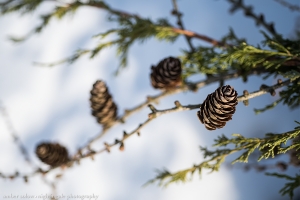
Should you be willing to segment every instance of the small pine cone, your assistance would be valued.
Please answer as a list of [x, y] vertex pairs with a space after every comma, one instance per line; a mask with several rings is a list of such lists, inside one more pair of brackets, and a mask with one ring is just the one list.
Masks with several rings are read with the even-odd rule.
[[69, 161], [68, 152], [66, 148], [57, 143], [40, 143], [36, 148], [36, 154], [41, 161], [53, 167], [62, 165], [63, 164]]
[[157, 89], [171, 89], [175, 87], [180, 84], [182, 80], [181, 77], [182, 70], [181, 65], [181, 63], [179, 59], [173, 57], [169, 57], [159, 62], [160, 63], [156, 66], [152, 66], [151, 70], [152, 70], [150, 77], [151, 77], [151, 82], [153, 87]]
[[225, 126], [227, 121], [231, 120], [232, 116], [235, 112], [235, 107], [238, 103], [237, 98], [237, 93], [234, 89], [234, 88], [229, 85], [228, 85], [217, 88], [213, 93], [209, 94], [203, 103], [200, 108], [200, 111], [197, 112], [197, 115], [201, 123], [205, 125], [206, 129], [210, 130], [214, 130], [217, 128], [221, 128]]
[[111, 95], [110, 94], [106, 85], [103, 81], [99, 80], [95, 82], [91, 91], [91, 95], [90, 99], [92, 111], [92, 115], [96, 117], [98, 124], [102, 124], [106, 127], [107, 127], [113, 122], [117, 119], [117, 107], [115, 103], [114, 103]]

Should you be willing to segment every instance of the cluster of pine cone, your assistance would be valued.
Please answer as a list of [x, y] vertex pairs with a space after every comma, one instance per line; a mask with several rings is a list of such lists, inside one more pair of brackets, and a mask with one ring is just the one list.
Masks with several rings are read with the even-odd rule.
[[[117, 106], [114, 102], [110, 93], [106, 85], [103, 81], [99, 80], [94, 83], [94, 84], [92, 89], [90, 93], [91, 93], [90, 101], [91, 103], [92, 115], [96, 118], [98, 123], [103, 125], [104, 127], [108, 127], [117, 120]], [[168, 57], [159, 62], [157, 66], [152, 66], [152, 71], [150, 75], [151, 81], [152, 86], [157, 89], [161, 89], [166, 90], [173, 89], [177, 86], [181, 84], [182, 80], [181, 77], [182, 69], [180, 60], [176, 58], [172, 57]]]
[[[219, 88], [212, 94], [208, 95], [206, 99], [201, 106], [197, 114], [199, 119], [201, 123], [205, 125], [206, 129], [213, 130], [224, 127], [227, 121], [231, 120], [232, 116], [235, 112], [235, 107], [238, 103], [237, 98], [237, 93], [231, 86], [227, 85]], [[151, 82], [153, 87], [159, 89], [172, 89], [181, 84], [182, 80], [181, 76], [182, 70], [181, 63], [179, 59], [172, 57], [168, 57], [159, 62], [157, 66], [152, 66], [151, 78]]]
[[[206, 99], [201, 106], [197, 114], [200, 121], [209, 130], [213, 130], [224, 127], [227, 121], [231, 120], [233, 114], [234, 114], [237, 103], [237, 93], [231, 86], [227, 85], [219, 88], [213, 93], [208, 95]], [[91, 92], [90, 101], [92, 111], [92, 115], [96, 118], [98, 123], [102, 125], [106, 128], [110, 127], [117, 119], [117, 107], [105, 83], [101, 80], [97, 80], [93, 85]], [[173, 57], [169, 57], [160, 61], [156, 66], [152, 66], [150, 77], [152, 86], [156, 89], [167, 90], [173, 89], [182, 84], [182, 67], [179, 59]], [[66, 163], [69, 159], [67, 149], [59, 144], [55, 143], [41, 143], [36, 148], [36, 154], [41, 161], [51, 166], [58, 166]]]

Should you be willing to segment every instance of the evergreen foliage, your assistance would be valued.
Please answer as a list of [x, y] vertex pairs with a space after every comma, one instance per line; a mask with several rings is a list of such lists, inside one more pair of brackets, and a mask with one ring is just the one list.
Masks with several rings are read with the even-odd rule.
[[[300, 135], [300, 123], [296, 121], [299, 126], [295, 127], [295, 129], [284, 133], [279, 134], [267, 133], [264, 138], [246, 138], [239, 134], [234, 134], [232, 139], [227, 138], [225, 135], [219, 136], [215, 141], [214, 147], [224, 147], [212, 151], [207, 149], [206, 147], [200, 147], [200, 149], [203, 153], [204, 158], [210, 158], [205, 161], [190, 168], [173, 173], [171, 173], [166, 169], [161, 171], [157, 170], [158, 175], [153, 179], [146, 183], [146, 185], [152, 183], [159, 181], [159, 185], [166, 186], [171, 183], [176, 182], [186, 182], [189, 174], [192, 175], [197, 172], [201, 175], [204, 169], [208, 169], [211, 172], [218, 171], [221, 165], [225, 160], [225, 158], [231, 154], [236, 153], [241, 153], [232, 163], [240, 162], [247, 163], [249, 157], [255, 150], [259, 150], [260, 154], [258, 158], [258, 162], [262, 159], [269, 159], [270, 157], [274, 158], [276, 148], [276, 154], [284, 154], [288, 151], [293, 149], [298, 150], [300, 149], [300, 142], [297, 142], [291, 145], [287, 145], [288, 141], [292, 140]], [[299, 186], [299, 185], [293, 183], [290, 187], [289, 192]], [[224, 148], [229, 145], [233, 145], [233, 148]], [[282, 145], [286, 145], [286, 146], [282, 147]], [[288, 192], [284, 192], [283, 195]], [[290, 196], [292, 196], [290, 192]]]
[[[178, 90], [190, 85], [198, 85], [188, 81], [189, 77], [196, 74], [206, 74], [208, 82], [216, 79], [222, 86], [222, 77], [234, 73], [241, 77], [246, 82], [249, 75], [254, 73], [263, 74], [265, 78], [273, 76], [275, 78], [280, 75], [291, 82], [286, 86], [278, 84], [282, 89], [279, 93], [279, 99], [261, 109], [254, 110], [257, 114], [271, 109], [282, 103], [292, 110], [300, 107], [300, 38], [293, 40], [284, 37], [276, 32], [273, 23], [265, 22], [264, 16], [254, 14], [251, 7], [244, 5], [243, 0], [228, 0], [232, 5], [231, 10], [232, 14], [239, 9], [244, 10], [246, 16], [253, 18], [258, 25], [263, 25], [270, 35], [262, 31], [265, 40], [256, 46], [247, 43], [246, 39], [238, 38], [232, 29], [219, 42], [215, 42], [211, 39], [193, 32], [177, 28], [165, 19], [159, 19], [155, 21], [111, 8], [105, 1], [98, 0], [76, 1], [69, 3], [58, 3], [54, 0], [57, 4], [50, 13], [40, 16], [41, 24], [25, 36], [20, 38], [12, 37], [13, 41], [20, 42], [32, 35], [43, 31], [49, 24], [52, 18], [62, 19], [69, 14], [74, 14], [80, 7], [87, 6], [94, 7], [105, 10], [108, 14], [108, 20], [117, 27], [92, 36], [100, 40], [93, 49], [79, 49], [71, 56], [57, 62], [43, 64], [39, 65], [52, 66], [64, 63], [72, 63], [87, 53], [92, 59], [104, 49], [113, 46], [117, 47], [117, 54], [120, 58], [120, 67], [125, 67], [127, 63], [127, 57], [129, 49], [135, 42], [143, 42], [152, 37], [162, 41], [175, 42], [179, 35], [184, 35], [189, 38], [197, 38], [210, 42], [212, 46], [197, 46], [189, 50], [183, 50], [181, 55], [177, 56], [181, 59], [183, 71], [182, 76], [186, 85], [180, 86]], [[205, 147], [200, 147], [206, 160], [190, 168], [171, 173], [168, 169], [157, 170], [157, 176], [145, 184], [157, 183], [163, 187], [176, 182], [186, 182], [196, 172], [201, 175], [205, 169], [213, 172], [218, 171], [228, 156], [235, 153], [239, 155], [233, 160], [232, 164], [238, 162], [247, 163], [250, 156], [255, 152], [259, 152], [258, 160], [274, 158], [278, 154], [287, 154], [292, 150], [300, 151], [300, 141], [294, 141], [300, 134], [300, 123], [296, 121], [297, 125], [294, 129], [280, 134], [268, 133], [262, 138], [247, 138], [240, 134], [233, 134], [231, 139], [223, 135], [216, 138], [214, 145], [215, 149], [211, 150]], [[0, 13], [3, 15], [16, 12], [23, 14], [34, 12], [45, 0], [7, 0], [0, 4]], [[300, 177], [297, 173], [294, 177], [275, 173], [267, 173], [267, 175], [287, 179], [288, 183], [279, 191], [283, 195], [288, 195], [293, 199], [294, 191], [299, 185]], [[150, 116], [147, 121], [130, 134], [124, 133], [122, 140], [118, 140], [112, 145], [105, 143], [105, 150], [109, 152], [110, 147], [120, 143], [120, 149], [124, 149], [124, 140], [137, 131], [138, 135], [140, 128], [151, 120]], [[80, 151], [73, 161], [96, 154], [88, 145], [89, 152], [83, 156]], [[179, 111], [196, 106], [190, 105], [185, 107], [177, 103], [176, 107]], [[275, 92], [271, 87], [265, 86], [259, 91]], [[150, 106], [153, 115], [160, 111]], [[146, 103], [138, 108], [150, 103], [152, 98], [149, 98]], [[113, 36], [114, 39], [107, 41], [108, 36]], [[168, 112], [173, 109], [167, 109], [159, 112]], [[247, 94], [241, 96], [247, 100]], [[164, 92], [162, 96], [168, 94]]]

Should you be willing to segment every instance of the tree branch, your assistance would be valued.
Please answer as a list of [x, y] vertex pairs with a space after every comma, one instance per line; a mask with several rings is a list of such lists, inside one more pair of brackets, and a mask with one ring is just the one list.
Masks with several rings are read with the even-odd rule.
[[[215, 46], [218, 46], [223, 47], [227, 45], [219, 41], [209, 37], [192, 31], [184, 30], [184, 28], [179, 29], [175, 27], [172, 27], [172, 30], [176, 33], [184, 35], [189, 38], [196, 38], [202, 40], [211, 44]], [[119, 10], [114, 9], [110, 7], [102, 2], [98, 2], [90, 1], [86, 3], [82, 3], [82, 5], [94, 7], [107, 10], [109, 12], [112, 14], [119, 15], [117, 16], [127, 17], [140, 18], [138, 15], [134, 14], [133, 14]]]
[[[107, 132], [110, 128], [118, 124], [126, 122], [124, 121], [133, 114], [141, 110], [152, 102], [158, 103], [160, 100], [170, 95], [176, 94], [181, 92], [192, 91], [196, 92], [197, 90], [206, 86], [213, 83], [217, 82], [221, 79], [225, 81], [226, 80], [237, 78], [240, 76], [240, 73], [236, 72], [233, 73], [226, 74], [219, 76], [212, 76], [208, 78], [205, 80], [187, 84], [172, 90], [168, 90], [164, 91], [157, 95], [151, 96], [146, 97], [146, 101], [140, 104], [135, 107], [130, 109], [126, 109], [123, 115], [119, 117], [119, 119], [112, 124], [109, 128], [105, 129], [104, 129], [97, 135], [94, 138], [90, 139], [88, 143], [78, 150], [79, 151], [90, 146], [95, 142], [103, 137]], [[259, 70], [254, 70], [248, 75], [255, 74], [256, 74], [260, 72]]]
[[[171, 183], [180, 181], [182, 182], [186, 181], [186, 178], [189, 172], [192, 176], [195, 171], [199, 171], [200, 176], [203, 169], [207, 169], [211, 170], [210, 172], [218, 171], [221, 165], [225, 160], [227, 156], [240, 151], [245, 150], [240, 156], [230, 163], [233, 164], [236, 162], [247, 162], [250, 155], [257, 149], [261, 151], [261, 155], [258, 159], [258, 161], [263, 158], [267, 159], [271, 156], [274, 157], [274, 148], [279, 146], [278, 154], [282, 154], [292, 149], [298, 149], [300, 144], [296, 144], [289, 146], [285, 148], [281, 148], [279, 144], [285, 143], [289, 140], [297, 137], [300, 133], [300, 127], [296, 127], [294, 130], [280, 134], [269, 134], [264, 138], [246, 138], [241, 135], [237, 134], [233, 134], [234, 138], [229, 140], [225, 135], [220, 136], [215, 140], [215, 144], [213, 146], [225, 147], [228, 145], [232, 145], [236, 146], [232, 149], [227, 148], [217, 149], [214, 151], [210, 151], [204, 147], [200, 147], [202, 152], [204, 153], [204, 158], [208, 157], [210, 158], [193, 167], [178, 171], [179, 172], [171, 173], [168, 170], [158, 171], [158, 175], [153, 179], [147, 182], [146, 185], [158, 181], [160, 185], [166, 186]], [[283, 171], [287, 169], [287, 164], [283, 162], [278, 162], [275, 166]], [[257, 165], [256, 168], [259, 171], [263, 171], [269, 166]], [[266, 151], [266, 146], [268, 148]], [[250, 167], [248, 164], [248, 169]], [[299, 122], [296, 123], [300, 124]]]
[[[121, 140], [116, 139], [114, 143], [111, 144], [105, 143], [105, 148], [98, 151], [91, 150], [86, 154], [79, 157], [75, 155], [75, 161], [84, 158], [89, 157], [93, 157], [94, 155], [102, 153], [106, 151], [109, 152], [111, 148], [117, 145], [120, 145], [120, 150], [124, 150], [124, 142], [131, 136], [135, 134], [140, 135], [140, 130], [145, 126], [151, 122], [149, 121], [151, 121], [160, 116], [166, 114], [188, 110], [199, 109], [201, 105], [202, 104], [188, 105], [184, 106], [182, 105], [177, 101], [175, 101], [175, 107], [167, 109], [161, 110], [156, 109], [153, 105], [149, 104], [149, 108], [152, 112], [148, 115], [148, 119], [144, 122], [138, 125], [139, 126], [132, 131], [128, 133], [126, 132], [125, 131]], [[257, 97], [267, 93], [271, 91], [282, 87], [287, 85], [291, 82], [290, 80], [286, 80], [285, 82], [279, 83], [267, 88], [263, 88], [257, 91], [250, 93], [246, 95], [242, 95], [238, 97], [238, 101], [242, 101]]]

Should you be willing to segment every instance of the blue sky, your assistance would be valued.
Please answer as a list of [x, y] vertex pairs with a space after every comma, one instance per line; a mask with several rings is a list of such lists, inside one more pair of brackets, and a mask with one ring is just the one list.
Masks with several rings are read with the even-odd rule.
[[[55, 61], [70, 55], [77, 49], [92, 47], [96, 41], [90, 37], [113, 26], [105, 20], [107, 15], [104, 11], [91, 8], [80, 9], [73, 17], [68, 17], [60, 21], [55, 20], [40, 34], [32, 37], [20, 44], [14, 44], [6, 39], [8, 35], [23, 35], [39, 23], [37, 15], [48, 10], [52, 3], [47, 3], [34, 14], [21, 16], [14, 14], [0, 17], [0, 97], [8, 112], [18, 135], [25, 145], [35, 164], [47, 168], [34, 155], [35, 145], [41, 141], [56, 141], [62, 143], [73, 153], [90, 139], [102, 130], [90, 114], [89, 95], [92, 85], [99, 78], [106, 82], [119, 108], [119, 115], [127, 108], [131, 108], [144, 101], [146, 95], [154, 95], [160, 93], [151, 87], [149, 77], [151, 65], [156, 64], [162, 59], [168, 56], [180, 56], [181, 50], [188, 48], [183, 36], [173, 44], [150, 39], [142, 44], [136, 44], [129, 50], [128, 65], [116, 78], [113, 73], [118, 67], [119, 61], [115, 54], [115, 47], [105, 50], [92, 60], [85, 57], [70, 65], [62, 65], [51, 68], [33, 66], [33, 61], [48, 62]], [[206, 130], [196, 117], [196, 110], [165, 115], [153, 121], [141, 131], [141, 137], [134, 136], [126, 141], [126, 151], [121, 152], [116, 148], [109, 154], [102, 154], [95, 157], [95, 161], [83, 160], [80, 166], [76, 166], [67, 171], [57, 170], [50, 174], [49, 179], [63, 172], [63, 176], [57, 185], [57, 194], [99, 195], [98, 199], [104, 200], [169, 199], [175, 200], [184, 199], [260, 200], [288, 199], [280, 196], [278, 192], [286, 182], [252, 170], [246, 172], [237, 168], [230, 169], [224, 165], [219, 172], [211, 174], [204, 172], [201, 181], [196, 175], [192, 181], [185, 184], [174, 184], [165, 189], [152, 185], [145, 188], [141, 187], [144, 183], [155, 176], [155, 169], [167, 168], [172, 171], [180, 170], [201, 162], [203, 158], [198, 145], [210, 147], [216, 137], [222, 134], [229, 136], [233, 133], [239, 133], [248, 136], [262, 137], [267, 132], [279, 133], [293, 129], [295, 125], [294, 120], [299, 120], [299, 108], [292, 111], [283, 104], [265, 113], [255, 115], [253, 108], [261, 108], [275, 100], [278, 96], [265, 95], [250, 100], [250, 105], [246, 107], [240, 103], [232, 120], [222, 129], [211, 132]], [[193, 0], [187, 1], [179, 0], [178, 5], [183, 16], [186, 29], [218, 39], [228, 33], [229, 27], [233, 28], [238, 36], [247, 38], [249, 43], [256, 45], [263, 39], [259, 31], [264, 29], [256, 27], [254, 20], [244, 17], [241, 10], [232, 15], [227, 12], [230, 6], [225, 0]], [[276, 30], [286, 36], [291, 36], [295, 27], [295, 20], [300, 13], [293, 12], [271, 0], [249, 0], [244, 3], [253, 5], [255, 13], [264, 13], [267, 22], [274, 21]], [[0, 173], [13, 173], [17, 170], [26, 173], [32, 170], [24, 161], [13, 141], [3, 119], [0, 117], [0, 154], [1, 160]], [[172, 7], [171, 1], [142, 1], [134, 0], [122, 1], [113, 0], [109, 3], [113, 7], [154, 19], [166, 16], [174, 25], [177, 21], [170, 14]], [[0, 180], [0, 197], [9, 194], [50, 194], [49, 186], [45, 185], [40, 177], [34, 177], [27, 185], [21, 180]], [[173, 107], [173, 102], [178, 99], [183, 105], [202, 103], [206, 96], [217, 88], [218, 84], [212, 84], [195, 93], [191, 92], [169, 96], [155, 106], [160, 109]], [[102, 140], [94, 144], [95, 149], [101, 149], [104, 141], [112, 142], [116, 138], [120, 138], [124, 130], [131, 131], [140, 123], [146, 120], [150, 109], [146, 108], [130, 117], [126, 124], [113, 127]], [[262, 81], [260, 77], [250, 77], [246, 84], [239, 79], [231, 80], [225, 83], [232, 85], [241, 95], [243, 90], [257, 91], [262, 83], [269, 85], [276, 83], [272, 78]], [[194, 45], [210, 45], [193, 38]], [[298, 171], [291, 166], [286, 173], [293, 175]], [[196, 76], [193, 80], [203, 80], [205, 76]], [[299, 0], [290, 1], [294, 4], [300, 5]], [[288, 161], [288, 157], [282, 156], [283, 160]], [[229, 158], [234, 159], [237, 155]]]

